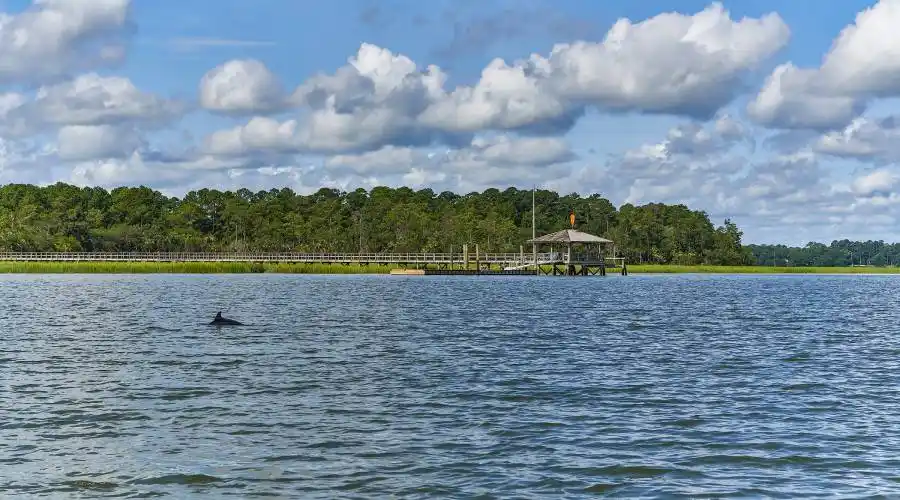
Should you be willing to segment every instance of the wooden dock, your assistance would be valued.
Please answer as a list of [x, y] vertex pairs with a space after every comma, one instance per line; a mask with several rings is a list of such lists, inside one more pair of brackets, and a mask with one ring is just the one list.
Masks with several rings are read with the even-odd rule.
[[[146, 252], [0, 252], [0, 261], [37, 262], [237, 262], [260, 263], [291, 263], [411, 265], [409, 264], [462, 265], [466, 262], [487, 265], [520, 266], [533, 266], [532, 254], [518, 253], [489, 253], [477, 254], [453, 253], [192, 253]], [[537, 260], [540, 265], [549, 265], [563, 261], [563, 254], [558, 252], [537, 253]], [[609, 258], [610, 263], [622, 260]]]
[[618, 257], [600, 259], [594, 258], [575, 272], [571, 255], [553, 251], [533, 254], [520, 253], [481, 253], [477, 251], [473, 255], [467, 251], [460, 253], [211, 253], [189, 252], [0, 252], [0, 262], [178, 262], [219, 262], [349, 265], [366, 266], [370, 265], [394, 266], [398, 269], [391, 274], [424, 275], [584, 275], [605, 274], [607, 269], [618, 269], [623, 267], [625, 259]]
[[[33, 262], [217, 262], [334, 264], [423, 266], [428, 265], [438, 267], [463, 266], [467, 262], [471, 265], [478, 264], [485, 266], [533, 266], [532, 255], [521, 253], [488, 253], [478, 254], [456, 253], [198, 253], [122, 252], [1, 252], [0, 261]], [[538, 263], [542, 265], [550, 264], [560, 258], [560, 254], [548, 253], [537, 254]]]

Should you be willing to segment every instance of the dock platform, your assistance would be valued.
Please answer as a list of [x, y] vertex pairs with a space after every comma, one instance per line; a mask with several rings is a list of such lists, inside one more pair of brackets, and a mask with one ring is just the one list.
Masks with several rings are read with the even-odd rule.
[[482, 269], [478, 270], [474, 269], [393, 269], [390, 274], [393, 275], [419, 276], [438, 275], [461, 276], [475, 276], [479, 275], [494, 276], [535, 276], [535, 270], [517, 269], [510, 270], [504, 269]]

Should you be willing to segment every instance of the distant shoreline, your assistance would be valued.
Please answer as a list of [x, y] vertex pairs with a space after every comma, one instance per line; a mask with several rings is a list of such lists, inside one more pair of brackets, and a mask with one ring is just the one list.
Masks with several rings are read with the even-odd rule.
[[[212, 262], [18, 262], [0, 261], [0, 274], [261, 274], [387, 274], [398, 266], [380, 265], [306, 264], [272, 263]], [[830, 275], [900, 274], [900, 267], [782, 267], [760, 266], [691, 266], [631, 264], [627, 266], [629, 274], [813, 274]], [[609, 274], [619, 274], [619, 269], [610, 269]]]
[[818, 274], [827, 275], [840, 274], [844, 275], [855, 274], [861, 275], [874, 274], [900, 274], [900, 267], [878, 267], [872, 266], [838, 267], [811, 266], [807, 267], [740, 266], [715, 266], [709, 265], [687, 266], [665, 265], [636, 265], [627, 265], [629, 274], [779, 274]]

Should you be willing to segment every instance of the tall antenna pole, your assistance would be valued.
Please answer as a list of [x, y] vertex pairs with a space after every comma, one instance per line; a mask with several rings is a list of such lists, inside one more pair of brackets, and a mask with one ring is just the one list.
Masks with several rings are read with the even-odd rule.
[[535, 206], [536, 208], [535, 200], [536, 184], [533, 188], [533, 195], [532, 199], [533, 203], [532, 210], [532, 229], [533, 234], [532, 238], [533, 242], [533, 260], [535, 267], [535, 274], [538, 275], [539, 273], [539, 269], [537, 259], [536, 244], [537, 243], [533, 241], [536, 239], [536, 217]]

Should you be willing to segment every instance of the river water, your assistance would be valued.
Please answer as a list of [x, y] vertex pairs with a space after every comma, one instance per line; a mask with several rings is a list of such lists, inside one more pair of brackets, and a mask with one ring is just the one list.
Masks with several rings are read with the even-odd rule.
[[[449, 498], [625, 497], [782, 496], [900, 494], [900, 381], [899, 276], [611, 276], [604, 278], [324, 276], [11, 276], [0, 278], [0, 497], [39, 498], [153, 497], [208, 498], [267, 496], [286, 498]], [[219, 328], [205, 325], [219, 309], [248, 326]]]

